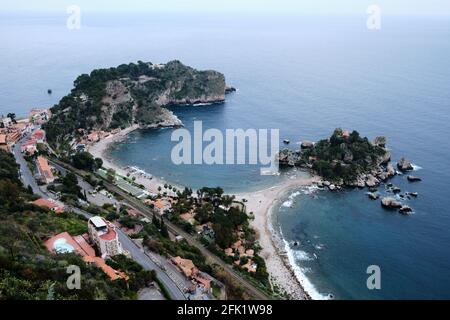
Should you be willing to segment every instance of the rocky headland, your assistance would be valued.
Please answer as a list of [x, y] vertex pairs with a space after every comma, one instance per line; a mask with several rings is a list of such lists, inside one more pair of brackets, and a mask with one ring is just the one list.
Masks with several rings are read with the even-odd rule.
[[235, 88], [227, 86], [224, 75], [216, 71], [200, 71], [184, 65], [178, 61], [172, 61], [165, 64], [157, 64], [140, 62], [136, 63], [124, 64], [114, 68], [93, 70], [90, 74], [84, 74], [75, 79], [73, 90], [51, 109], [53, 115], [51, 119], [45, 126], [49, 143], [57, 148], [64, 144], [70, 144], [80, 129], [84, 131], [109, 131], [123, 129], [136, 125], [142, 128], [166, 127], [181, 126], [181, 121], [170, 111], [166, 107], [170, 106], [220, 103], [224, 102], [226, 93], [235, 92]]

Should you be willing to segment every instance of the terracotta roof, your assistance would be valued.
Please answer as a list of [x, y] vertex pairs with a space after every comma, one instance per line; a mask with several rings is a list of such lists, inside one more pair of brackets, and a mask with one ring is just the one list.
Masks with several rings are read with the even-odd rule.
[[163, 209], [166, 205], [166, 203], [165, 203], [160, 199], [159, 199], [155, 201], [154, 204], [158, 209]]
[[176, 256], [178, 257], [172, 258], [172, 260], [177, 266], [185, 275], [186, 277], [190, 277], [198, 273], [198, 269], [197, 269], [194, 264], [191, 260], [180, 258], [182, 257]]
[[7, 138], [6, 134], [0, 134], [0, 144], [5, 144], [7, 143], [6, 136]]
[[33, 135], [34, 138], [39, 139], [43, 139], [45, 135], [45, 132], [42, 130], [36, 130]]
[[126, 210], [128, 214], [133, 216], [137, 216], [141, 215], [141, 212], [133, 208], [130, 208]]
[[206, 288], [209, 289], [210, 287], [211, 281], [208, 279], [204, 277], [199, 274], [194, 277], [195, 280]]
[[44, 176], [47, 180], [53, 180], [54, 178], [53, 174], [46, 158], [42, 156], [38, 156], [40, 157], [37, 157], [37, 164], [39, 168], [39, 170]]
[[116, 233], [112, 227], [108, 226], [108, 232], [100, 236], [101, 239], [107, 241], [114, 240], [116, 237]]
[[64, 211], [64, 205], [62, 204], [60, 204], [55, 201], [51, 199], [47, 199], [41, 198], [37, 200], [32, 203], [40, 207], [43, 207], [54, 210], [55, 212], [59, 213]]
[[108, 275], [108, 277], [112, 280], [116, 280], [122, 278], [126, 280], [130, 279], [129, 278], [124, 272], [118, 271], [107, 265], [103, 259], [99, 257], [87, 256], [83, 256], [83, 260], [88, 263], [93, 263], [103, 270], [103, 272]]
[[81, 244], [77, 241], [79, 241], [78, 237], [72, 237], [68, 232], [63, 232], [49, 239], [44, 243], [47, 249], [51, 252], [59, 253], [76, 252], [83, 257], [89, 255], [94, 255], [95, 257], [95, 252], [93, 248], [88, 245], [85, 241]]

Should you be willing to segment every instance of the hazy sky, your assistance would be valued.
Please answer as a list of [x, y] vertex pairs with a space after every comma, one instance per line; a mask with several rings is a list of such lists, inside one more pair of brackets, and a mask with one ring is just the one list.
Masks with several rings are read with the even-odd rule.
[[0, 11], [18, 10], [41, 11], [65, 11], [66, 7], [73, 4], [80, 6], [83, 11], [122, 12], [126, 11], [137, 12], [215, 12], [219, 13], [228, 12], [241, 12], [272, 13], [279, 12], [313, 14], [363, 14], [369, 5], [378, 4], [385, 14], [450, 14], [450, 0], [329, 0], [41, 0], [37, 1], [29, 0], [1, 0]]

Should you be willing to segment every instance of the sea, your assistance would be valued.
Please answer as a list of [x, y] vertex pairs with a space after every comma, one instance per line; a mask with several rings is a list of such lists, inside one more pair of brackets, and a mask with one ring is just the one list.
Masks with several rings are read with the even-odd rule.
[[[282, 235], [297, 277], [308, 284], [306, 288], [313, 297], [323, 299], [450, 299], [450, 172], [449, 168], [450, 150], [450, 18], [443, 16], [383, 16], [380, 30], [369, 30], [366, 25], [367, 15], [335, 16], [247, 14], [114, 14], [82, 13], [80, 30], [67, 29], [67, 12], [41, 13], [0, 12], [0, 114], [15, 113], [19, 117], [26, 116], [31, 108], [52, 106], [71, 90], [75, 78], [96, 68], [109, 67], [140, 60], [161, 63], [176, 59], [198, 69], [213, 69], [224, 73], [228, 84], [238, 88], [223, 104], [171, 108], [188, 130], [192, 130], [195, 121], [202, 121], [204, 128], [227, 129], [279, 129], [281, 140], [290, 139], [289, 148], [297, 149], [301, 140], [316, 141], [329, 136], [338, 127], [357, 131], [371, 139], [380, 135], [386, 136], [394, 161], [404, 156], [415, 164], [414, 174], [422, 178], [423, 182], [409, 183], [403, 175], [391, 180], [405, 192], [418, 192], [418, 198], [403, 200], [415, 210], [409, 217], [382, 209], [379, 201], [369, 201], [365, 190], [351, 190], [334, 193], [314, 188], [300, 188], [285, 195], [274, 210], [272, 225]], [[124, 142], [116, 145], [109, 152], [109, 156], [120, 164], [136, 166], [170, 182], [198, 188], [204, 186], [221, 186], [230, 193], [266, 188], [298, 172], [284, 171], [278, 176], [261, 176], [259, 165], [175, 165], [171, 160], [171, 150], [177, 142], [171, 141], [172, 128], [132, 132]], [[377, 272], [377, 287], [370, 286], [374, 265]], [[379, 191], [384, 195], [388, 192], [382, 186]]]

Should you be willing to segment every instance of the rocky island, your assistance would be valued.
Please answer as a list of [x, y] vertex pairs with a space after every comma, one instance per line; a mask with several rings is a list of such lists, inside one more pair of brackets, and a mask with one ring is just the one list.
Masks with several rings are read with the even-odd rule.
[[323, 178], [325, 186], [330, 187], [331, 190], [339, 189], [343, 186], [354, 187], [365, 187], [372, 188], [396, 174], [394, 167], [389, 163], [391, 156], [389, 152], [386, 148], [386, 138], [382, 137], [378, 137], [372, 142], [365, 137], [363, 139], [357, 131], [350, 132], [339, 128], [333, 132], [332, 136], [328, 139], [321, 140], [316, 143], [308, 141], [302, 141], [300, 151], [294, 151], [286, 149], [281, 151], [279, 155], [279, 160], [280, 166], [300, 167], [309, 169]]
[[[402, 214], [406, 215], [413, 212], [413, 208], [402, 204], [400, 200], [418, 198], [418, 192], [408, 192], [401, 194], [402, 190], [387, 181], [393, 177], [415, 169], [410, 161], [402, 157], [397, 163], [398, 172], [391, 163], [391, 155], [386, 146], [386, 138], [382, 136], [376, 137], [372, 142], [366, 137], [362, 138], [357, 131], [350, 132], [339, 128], [333, 132], [331, 137], [314, 143], [310, 141], [303, 141], [300, 145], [300, 150], [294, 151], [287, 148], [279, 152], [278, 160], [281, 167], [298, 167], [306, 169], [321, 177], [322, 181], [318, 183], [319, 187], [325, 187], [332, 191], [336, 191], [345, 188], [369, 188], [368, 198], [372, 200], [380, 200], [379, 186], [385, 184], [386, 192], [394, 195], [396, 197], [382, 197], [380, 206], [389, 210], [397, 210]], [[417, 182], [423, 180], [419, 177], [409, 175], [406, 179], [410, 182]]]
[[176, 105], [186, 105], [220, 103], [225, 100], [225, 93], [234, 92], [234, 88], [226, 86], [224, 75], [216, 71], [199, 71], [184, 65], [178, 61], [172, 61], [165, 64], [159, 64], [145, 63], [140, 61], [136, 63], [124, 64], [114, 68], [93, 70], [90, 74], [83, 74], [76, 79], [71, 93], [63, 98], [51, 110], [53, 116], [44, 128], [47, 133], [49, 143], [55, 147], [70, 143], [79, 130], [91, 131], [98, 130], [109, 131], [117, 129], [123, 129], [136, 125], [143, 128], [152, 127], [181, 126], [181, 122], [174, 114], [165, 107]]

